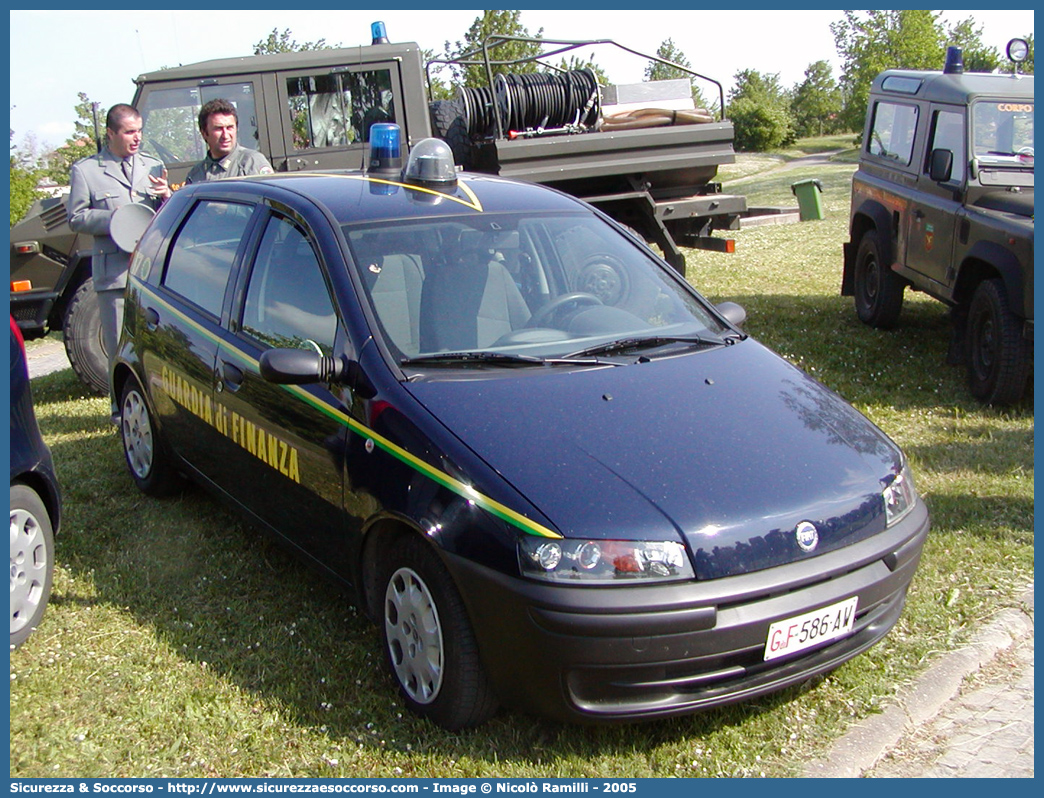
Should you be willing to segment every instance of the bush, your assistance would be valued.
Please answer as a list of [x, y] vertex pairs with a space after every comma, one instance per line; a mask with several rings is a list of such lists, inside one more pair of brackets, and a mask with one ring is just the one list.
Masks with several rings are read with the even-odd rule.
[[770, 151], [791, 143], [796, 140], [792, 117], [787, 109], [780, 105], [744, 97], [733, 101], [729, 108], [729, 117], [735, 126], [735, 146], [737, 150], [747, 152]]

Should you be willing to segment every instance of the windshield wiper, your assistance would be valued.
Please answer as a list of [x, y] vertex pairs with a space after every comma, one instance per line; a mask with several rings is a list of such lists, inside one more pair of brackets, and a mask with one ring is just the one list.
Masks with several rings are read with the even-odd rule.
[[706, 338], [699, 336], [647, 336], [620, 339], [586, 348], [566, 355], [565, 358], [572, 358], [614, 353], [643, 348], [649, 348], [661, 346], [673, 343], [681, 343], [700, 346], [716, 346], [725, 345], [723, 341]]
[[545, 364], [545, 359], [537, 356], [503, 353], [477, 351], [465, 351], [461, 352], [443, 352], [400, 359], [400, 365], [444, 364], [465, 363], [487, 363], [501, 365], [541, 365]]
[[551, 357], [547, 358], [529, 355], [482, 351], [467, 351], [463, 352], [443, 352], [400, 359], [400, 365], [408, 366], [425, 365], [484, 364], [508, 366], [600, 365], [608, 365], [617, 366], [622, 364], [616, 362], [604, 361], [594, 358], [569, 355], [562, 357]]

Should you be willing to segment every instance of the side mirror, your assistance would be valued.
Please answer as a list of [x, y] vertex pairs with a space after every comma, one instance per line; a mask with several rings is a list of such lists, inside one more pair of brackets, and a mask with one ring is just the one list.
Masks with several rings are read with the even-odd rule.
[[716, 305], [716, 309], [729, 323], [738, 328], [742, 328], [746, 320], [747, 316], [745, 309], [740, 305], [731, 301], [727, 301]]
[[949, 181], [952, 175], [953, 159], [953, 154], [950, 150], [944, 149], [933, 149], [930, 155], [929, 170], [929, 177], [935, 182], [945, 182]]
[[262, 377], [267, 381], [278, 384], [303, 384], [345, 382], [360, 396], [365, 399], [373, 398], [377, 391], [358, 363], [341, 358], [326, 357], [312, 350], [298, 349], [271, 349], [263, 352], [259, 360], [259, 370]]
[[259, 361], [259, 369], [262, 377], [267, 381], [279, 384], [306, 384], [320, 382], [324, 383], [337, 381], [344, 377], [346, 369], [340, 359], [325, 357], [314, 351], [301, 349], [271, 349], [262, 354]]

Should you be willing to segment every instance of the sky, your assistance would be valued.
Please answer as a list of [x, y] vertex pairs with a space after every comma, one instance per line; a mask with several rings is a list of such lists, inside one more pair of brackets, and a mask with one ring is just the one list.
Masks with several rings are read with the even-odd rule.
[[[370, 43], [370, 22], [384, 20], [391, 42], [417, 42], [422, 48], [441, 51], [445, 42], [461, 40], [480, 10], [295, 10], [10, 10], [10, 126], [14, 133], [12, 143], [20, 146], [31, 133], [39, 148], [54, 147], [71, 135], [78, 92], [84, 92], [105, 109], [118, 102], [131, 102], [134, 90], [133, 78], [144, 72], [210, 59], [248, 55], [274, 29], [290, 29], [296, 42], [326, 39], [327, 43], [351, 46]], [[576, 40], [609, 38], [640, 52], [653, 54], [664, 39], [671, 38], [696, 71], [721, 81], [727, 94], [735, 74], [744, 68], [777, 75], [785, 88], [800, 82], [809, 63], [827, 59], [837, 78], [840, 66], [829, 24], [844, 17], [840, 10], [588, 10], [522, 10], [521, 21], [533, 35], [542, 27], [545, 38]], [[1003, 54], [1007, 40], [1033, 32], [1033, 10], [945, 11], [942, 19], [951, 24], [972, 16], [983, 29], [983, 40]], [[614, 83], [641, 82], [647, 61], [603, 46], [590, 53]]]

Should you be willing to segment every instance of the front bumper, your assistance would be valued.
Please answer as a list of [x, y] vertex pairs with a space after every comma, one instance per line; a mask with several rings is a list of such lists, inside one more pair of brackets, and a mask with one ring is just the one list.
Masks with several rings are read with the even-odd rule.
[[[502, 701], [509, 706], [570, 721], [624, 721], [680, 715], [773, 692], [839, 666], [879, 641], [898, 620], [930, 526], [927, 510], [920, 500], [912, 513], [890, 530], [844, 549], [783, 566], [722, 579], [647, 587], [578, 587], [542, 584], [506, 576], [452, 555], [447, 562], [467, 604], [486, 669]], [[858, 595], [859, 600], [852, 634], [785, 658], [764, 662], [765, 641], [771, 624]]]
[[10, 292], [10, 312], [22, 333], [24, 339], [29, 340], [44, 336], [47, 331], [47, 322], [57, 296], [53, 291]]

